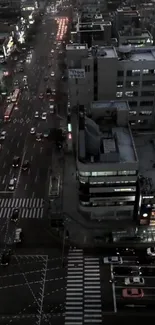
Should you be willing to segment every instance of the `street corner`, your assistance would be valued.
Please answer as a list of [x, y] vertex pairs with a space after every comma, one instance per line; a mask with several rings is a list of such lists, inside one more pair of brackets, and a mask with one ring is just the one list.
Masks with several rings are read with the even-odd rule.
[[12, 257], [12, 261], [8, 268], [1, 266], [0, 271], [0, 298], [3, 302], [0, 307], [0, 323], [3, 324], [10, 322], [14, 324], [21, 319], [23, 324], [27, 325], [27, 318], [33, 318], [33, 322], [37, 314], [40, 314], [41, 310], [43, 295], [43, 290], [46, 272], [47, 262], [47, 256], [41, 255], [40, 256], [36, 255], [16, 255]]

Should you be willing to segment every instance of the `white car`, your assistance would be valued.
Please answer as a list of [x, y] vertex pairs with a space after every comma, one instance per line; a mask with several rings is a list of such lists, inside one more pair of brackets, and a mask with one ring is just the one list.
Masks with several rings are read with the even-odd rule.
[[51, 73], [51, 77], [54, 77], [55, 76], [55, 72], [53, 70]]
[[8, 187], [10, 191], [14, 191], [15, 189], [17, 179], [16, 178], [12, 178], [9, 183]]
[[21, 228], [17, 228], [15, 231], [15, 236], [14, 243], [18, 243], [21, 242], [22, 230]]
[[35, 132], [36, 132], [34, 127], [33, 126], [30, 130], [30, 134], [35, 134]]
[[147, 255], [152, 256], [152, 257], [155, 256], [155, 247], [150, 247], [148, 248], [147, 249]]
[[54, 53], [54, 49], [53, 50], [52, 48], [51, 53]]
[[9, 104], [11, 101], [11, 96], [7, 96], [6, 102], [7, 101]]
[[6, 136], [6, 131], [2, 131], [0, 135], [0, 140], [5, 140]]
[[43, 112], [41, 118], [43, 119], [41, 120], [46, 120], [47, 116], [47, 113], [45, 112]]
[[110, 256], [108, 257], [104, 257], [103, 262], [104, 260], [104, 264], [122, 264], [123, 262], [122, 257], [118, 256]]
[[127, 285], [144, 285], [145, 283], [145, 282], [144, 278], [138, 276], [136, 277], [131, 277], [125, 278], [124, 282], [126, 286]]
[[38, 118], [39, 116], [39, 112], [37, 110], [35, 113], [35, 118]]

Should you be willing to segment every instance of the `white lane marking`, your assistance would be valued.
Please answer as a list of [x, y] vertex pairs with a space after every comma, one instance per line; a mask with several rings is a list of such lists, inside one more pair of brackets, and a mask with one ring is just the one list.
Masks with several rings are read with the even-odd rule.
[[19, 141], [17, 144], [17, 149], [19, 146]]
[[6, 162], [3, 163], [3, 168], [5, 168], [6, 164]]
[[35, 148], [35, 142], [33, 145], [33, 148]]
[[6, 174], [3, 178], [2, 184], [4, 184], [6, 179]]
[[25, 184], [24, 190], [28, 189], [27, 188], [27, 184]]
[[35, 179], [35, 183], [36, 183], [38, 179], [38, 175], [36, 175]]
[[[117, 313], [117, 308], [116, 299], [115, 284], [116, 283], [112, 282], [112, 286], [113, 298], [114, 312]], [[113, 280], [114, 279], [113, 270], [113, 266], [111, 263], [110, 267], [111, 273], [111, 279]]]

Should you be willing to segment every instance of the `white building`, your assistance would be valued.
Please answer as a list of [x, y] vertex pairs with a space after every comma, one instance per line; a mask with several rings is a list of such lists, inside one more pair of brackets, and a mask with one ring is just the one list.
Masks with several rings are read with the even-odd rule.
[[137, 183], [139, 164], [132, 134], [128, 121], [128, 116], [129, 110], [128, 103], [124, 101], [105, 101], [101, 102], [93, 102], [89, 111], [89, 115], [85, 116], [85, 114], [79, 115], [78, 137], [77, 160], [77, 167], [79, 187], [78, 198], [79, 196], [79, 210], [84, 213], [91, 215], [91, 218], [96, 218], [111, 221], [116, 220], [120, 221], [124, 220], [133, 221], [136, 215], [134, 213], [137, 189]]
[[88, 49], [87, 45], [73, 44], [66, 45], [67, 55], [67, 60], [69, 76], [69, 90], [71, 107], [76, 107], [83, 104], [86, 108], [90, 107], [93, 101], [122, 99], [128, 101], [130, 109], [129, 118], [132, 127], [142, 129], [149, 129], [154, 127], [155, 107], [155, 47], [145, 48], [138, 48], [127, 46], [123, 46], [118, 49], [111, 47], [95, 47]]

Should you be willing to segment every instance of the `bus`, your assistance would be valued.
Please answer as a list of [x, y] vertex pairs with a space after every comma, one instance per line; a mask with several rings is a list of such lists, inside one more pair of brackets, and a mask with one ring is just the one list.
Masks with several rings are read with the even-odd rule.
[[4, 121], [6, 122], [10, 121], [10, 119], [14, 106], [13, 102], [12, 104], [11, 102], [7, 107], [5, 111], [4, 117]]
[[15, 89], [12, 96], [12, 101], [13, 103], [17, 101], [20, 93], [20, 89]]
[[52, 176], [50, 177], [49, 188], [49, 197], [52, 199], [59, 197], [60, 191], [60, 176]]

